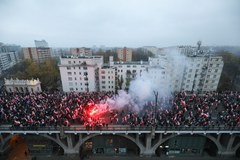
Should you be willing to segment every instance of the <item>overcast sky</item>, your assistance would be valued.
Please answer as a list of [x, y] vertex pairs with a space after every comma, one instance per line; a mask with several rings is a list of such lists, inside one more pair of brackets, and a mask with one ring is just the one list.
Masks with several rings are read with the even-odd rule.
[[179, 45], [195, 45], [198, 40], [201, 40], [203, 45], [240, 45], [240, 0], [0, 0], [0, 42], [11, 44], [18, 44], [24, 47], [30, 46], [34, 46], [34, 40], [46, 40], [50, 47], [91, 47], [94, 45], [98, 46], [103, 45], [111, 47], [117, 46], [120, 47], [125, 46], [130, 47], [153, 46], [161, 47]]

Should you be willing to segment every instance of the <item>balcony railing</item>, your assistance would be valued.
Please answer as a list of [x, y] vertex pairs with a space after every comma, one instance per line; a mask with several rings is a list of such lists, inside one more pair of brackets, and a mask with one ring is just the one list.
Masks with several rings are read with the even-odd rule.
[[213, 133], [228, 131], [225, 133], [229, 132], [240, 133], [240, 125], [239, 127], [235, 126], [235, 127], [230, 126], [214, 127], [209, 126], [199, 127], [190, 127], [180, 126], [176, 127], [156, 126], [136, 126], [122, 125], [118, 125], [100, 126], [96, 126], [92, 127], [80, 125], [75, 125], [77, 126], [72, 126], [68, 127], [64, 126], [56, 126], [36, 127], [26, 127], [28, 126], [20, 127], [4, 126], [0, 126], [0, 133], [22, 132], [24, 133], [37, 132], [57, 132], [63, 131], [71, 133], [69, 132], [75, 132], [94, 131], [103, 131], [101, 132], [108, 131], [126, 131], [139, 132], [150, 131], [150, 132], [154, 130], [156, 132], [184, 132], [188, 131], [191, 132], [209, 132]]

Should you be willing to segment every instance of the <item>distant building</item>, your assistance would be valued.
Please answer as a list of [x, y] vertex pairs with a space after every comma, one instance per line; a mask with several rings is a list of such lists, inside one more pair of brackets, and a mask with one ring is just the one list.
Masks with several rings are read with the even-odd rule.
[[2, 71], [6, 70], [12, 67], [17, 63], [19, 62], [20, 46], [15, 45], [11, 45], [0, 43], [0, 74], [2, 74]]
[[24, 59], [30, 59], [38, 63], [42, 63], [48, 59], [52, 58], [51, 57], [52, 49], [50, 48], [40, 48], [31, 47], [27, 48], [22, 48], [23, 53], [24, 57]]
[[1, 75], [3, 70], [4, 71], [14, 66], [18, 61], [16, 54], [16, 52], [2, 52], [4, 53], [0, 53], [0, 73]]
[[12, 79], [5, 79], [5, 85], [4, 83], [7, 92], [12, 93], [12, 92], [27, 93], [35, 93], [43, 91], [41, 89], [41, 81], [40, 83], [39, 79], [26, 80]]
[[143, 47], [144, 53], [150, 52], [154, 54], [155, 56], [158, 52], [158, 48], [154, 46], [145, 46]]
[[124, 47], [125, 48], [118, 48], [117, 51], [117, 56], [119, 61], [124, 61], [124, 62], [128, 61], [132, 61], [132, 49]]
[[70, 48], [70, 54], [72, 55], [87, 56], [92, 56], [92, 52], [90, 48], [87, 48], [83, 47], [81, 48]]
[[36, 40], [34, 41], [35, 43], [36, 48], [48, 48], [49, 47], [47, 42], [44, 40]]

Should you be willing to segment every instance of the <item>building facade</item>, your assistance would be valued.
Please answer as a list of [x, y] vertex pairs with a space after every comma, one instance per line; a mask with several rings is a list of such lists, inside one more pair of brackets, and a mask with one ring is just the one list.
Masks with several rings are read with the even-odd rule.
[[106, 66], [102, 66], [101, 68], [100, 66], [99, 73], [99, 90], [102, 91], [115, 91], [115, 69], [114, 67]]
[[60, 58], [60, 62], [59, 66], [62, 84], [63, 91], [68, 92], [72, 91], [81, 92], [86, 92], [99, 91], [99, 69], [103, 64], [103, 57], [99, 56], [63, 56]]
[[29, 59], [38, 63], [42, 63], [48, 59], [52, 58], [51, 57], [52, 49], [50, 48], [41, 48], [30, 47], [26, 48], [22, 48], [23, 54], [24, 55], [24, 59]]
[[132, 61], [132, 49], [124, 47], [125, 48], [119, 48], [115, 51], [117, 51], [117, 56], [119, 61], [123, 61], [124, 62], [128, 61]]
[[89, 48], [81, 47], [83, 48], [70, 48], [70, 53], [71, 55], [86, 56], [92, 56], [92, 50]]
[[[218, 85], [223, 67], [223, 60], [221, 56], [216, 56], [197, 50], [195, 52], [184, 54], [184, 53], [176, 55], [175, 53], [162, 52], [154, 57], [149, 57], [148, 61], [135, 61], [128, 62], [118, 61], [114, 61], [112, 56], [109, 57], [109, 64], [103, 65], [102, 57], [100, 58], [94, 58], [94, 56], [74, 56], [62, 57], [60, 68], [63, 87], [63, 91], [78, 91], [82, 92], [89, 91], [115, 91], [120, 89], [124, 89], [128, 90], [131, 81], [139, 77], [146, 76], [154, 84], [156, 88], [160, 89], [164, 94], [176, 91], [181, 91], [181, 90], [198, 92], [215, 91], [217, 90]], [[85, 68], [84, 74], [80, 72], [81, 67]], [[82, 64], [84, 60], [87, 63]], [[91, 61], [86, 61], [88, 59]]]
[[42, 91], [41, 88], [41, 81], [40, 83], [39, 79], [26, 80], [12, 79], [7, 79], [3, 80], [5, 81], [5, 88], [8, 93], [18, 92], [19, 93], [37, 93]]
[[44, 40], [36, 40], [34, 41], [35, 43], [36, 48], [48, 48], [49, 47], [47, 42]]
[[16, 52], [2, 52], [4, 53], [0, 53], [0, 73], [1, 75], [3, 70], [4, 71], [14, 66], [18, 61], [17, 57]]

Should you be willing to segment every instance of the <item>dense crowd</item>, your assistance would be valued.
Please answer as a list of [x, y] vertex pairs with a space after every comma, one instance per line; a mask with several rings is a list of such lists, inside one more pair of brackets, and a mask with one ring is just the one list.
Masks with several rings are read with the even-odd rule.
[[170, 97], [158, 98], [158, 103], [152, 102], [146, 102], [143, 108], [140, 112], [134, 112], [131, 108], [131, 104], [120, 110], [115, 110], [110, 107], [104, 108], [110, 113], [104, 118], [110, 120], [108, 121], [92, 116], [91, 118], [87, 113], [93, 104], [98, 104], [106, 101], [106, 99], [110, 98], [114, 99], [115, 96], [113, 92], [102, 92], [80, 93], [73, 92], [69, 93], [58, 92], [50, 93], [45, 92], [33, 94], [22, 94], [18, 93], [10, 94], [0, 94], [0, 124], [11, 124], [15, 126], [55, 126], [59, 125], [70, 126], [73, 124], [83, 124], [87, 126], [104, 126], [110, 124], [118, 124], [136, 126], [147, 126], [151, 125], [162, 126], [231, 126], [240, 126], [240, 93], [238, 92], [229, 91], [220, 93], [216, 92], [208, 92], [204, 94], [188, 94], [185, 92], [179, 92], [174, 94]]

